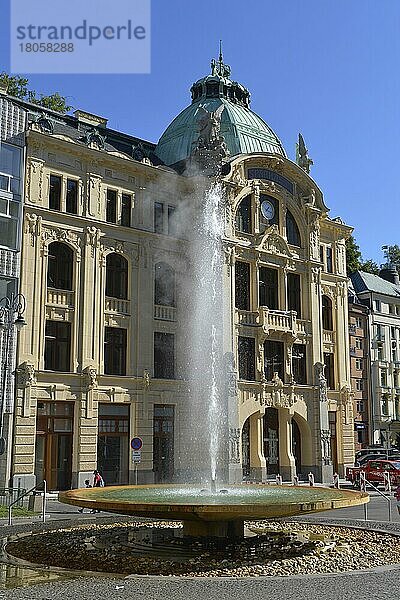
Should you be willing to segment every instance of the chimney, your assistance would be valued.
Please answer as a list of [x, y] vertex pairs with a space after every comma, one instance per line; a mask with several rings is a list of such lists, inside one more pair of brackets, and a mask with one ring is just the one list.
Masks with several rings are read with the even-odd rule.
[[390, 265], [382, 265], [382, 267], [379, 273], [379, 276], [387, 281], [388, 281], [398, 286], [400, 285], [400, 280], [399, 275], [397, 270], [394, 266]]
[[86, 125], [91, 125], [95, 127], [105, 128], [107, 125], [108, 119], [85, 111], [79, 110], [74, 110], [74, 114], [78, 121]]
[[7, 94], [8, 88], [8, 82], [6, 81], [0, 81], [0, 93], [5, 94]]

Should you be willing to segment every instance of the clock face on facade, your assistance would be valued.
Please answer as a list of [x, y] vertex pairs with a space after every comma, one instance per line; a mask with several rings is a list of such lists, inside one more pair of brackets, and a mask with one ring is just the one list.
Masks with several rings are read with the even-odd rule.
[[264, 218], [270, 221], [274, 218], [275, 210], [274, 206], [273, 205], [270, 201], [266, 200], [264, 200], [261, 204], [261, 212]]

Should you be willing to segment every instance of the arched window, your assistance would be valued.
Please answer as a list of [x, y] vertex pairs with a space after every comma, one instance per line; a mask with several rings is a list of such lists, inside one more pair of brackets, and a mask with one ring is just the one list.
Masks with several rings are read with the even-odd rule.
[[333, 330], [332, 309], [332, 303], [331, 299], [327, 296], [323, 295], [322, 298], [322, 319], [323, 329], [331, 331]]
[[237, 230], [246, 233], [251, 233], [251, 196], [249, 195], [244, 198], [240, 203], [237, 209], [236, 213], [236, 217], [235, 226]]
[[48, 254], [47, 287], [62, 290], [72, 290], [73, 258], [73, 250], [67, 245], [60, 242], [54, 242], [49, 245]]
[[113, 252], [112, 254], [107, 255], [106, 264], [106, 296], [122, 299], [128, 299], [128, 261], [122, 256]]
[[154, 300], [154, 304], [158, 305], [175, 307], [175, 273], [173, 268], [166, 263], [160, 262], [155, 265], [155, 277]]
[[287, 209], [286, 216], [286, 232], [287, 240], [289, 244], [297, 246], [301, 246], [301, 239], [299, 229], [295, 220], [291, 212]]

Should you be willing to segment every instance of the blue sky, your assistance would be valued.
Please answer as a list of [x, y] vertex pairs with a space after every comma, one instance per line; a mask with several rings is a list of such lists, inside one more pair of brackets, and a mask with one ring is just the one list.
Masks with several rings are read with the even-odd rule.
[[[365, 257], [382, 262], [381, 245], [400, 243], [399, 173], [400, 115], [399, 59], [400, 51], [400, 2], [396, 0], [204, 0], [152, 0], [152, 70], [150, 75], [30, 75], [31, 87], [43, 93], [58, 91], [74, 106], [109, 118], [109, 126], [156, 142], [173, 117], [190, 102], [189, 89], [193, 81], [209, 72], [209, 60], [218, 54], [218, 39], [223, 39], [225, 61], [232, 66], [232, 77], [247, 86], [252, 94], [252, 109], [263, 117], [278, 134], [290, 157], [294, 158], [297, 135], [302, 132], [315, 164], [311, 174], [323, 191], [332, 216], [339, 215], [355, 228], [355, 235]], [[0, 0], [0, 70], [9, 70], [8, 29], [8, 0]]]

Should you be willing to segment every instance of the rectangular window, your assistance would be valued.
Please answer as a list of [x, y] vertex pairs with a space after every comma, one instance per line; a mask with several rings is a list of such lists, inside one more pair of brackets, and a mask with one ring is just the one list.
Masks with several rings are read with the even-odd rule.
[[294, 344], [292, 352], [293, 376], [295, 382], [299, 384], [307, 384], [306, 359], [306, 346], [303, 344]]
[[117, 223], [117, 194], [116, 190], [108, 189], [107, 188], [106, 207], [106, 221], [110, 223]]
[[356, 404], [356, 408], [358, 413], [363, 413], [365, 408], [364, 404], [364, 400], [358, 400]]
[[67, 322], [61, 322], [48, 320], [46, 321], [45, 336], [45, 351], [44, 360], [45, 370], [59, 371], [64, 372], [70, 372], [71, 368], [71, 323]]
[[61, 198], [62, 180], [61, 176], [51, 175], [50, 176], [49, 202], [49, 207], [50, 209], [59, 211], [61, 208]]
[[255, 381], [255, 339], [253, 338], [239, 336], [238, 341], [238, 355], [239, 375], [239, 379], [250, 381]]
[[122, 194], [121, 217], [121, 225], [125, 227], [130, 227], [131, 225], [131, 216], [132, 202], [132, 198], [130, 194], [126, 194], [124, 193]]
[[71, 179], [67, 179], [66, 205], [66, 213], [77, 214], [78, 204], [78, 181]]
[[291, 273], [288, 273], [287, 278], [287, 292], [288, 310], [297, 312], [297, 318], [301, 318], [301, 294], [300, 275]]
[[381, 310], [381, 301], [377, 299], [376, 301], [375, 299], [375, 307], [376, 311], [380, 312]]
[[381, 386], [386, 387], [387, 385], [387, 374], [386, 370], [381, 369], [380, 372], [380, 380]]
[[273, 310], [279, 310], [278, 293], [278, 270], [264, 267], [259, 268], [259, 306], [265, 306]]
[[356, 369], [358, 370], [362, 370], [363, 366], [363, 364], [361, 363], [363, 363], [362, 359], [357, 358], [355, 361]]
[[362, 321], [360, 317], [356, 317], [355, 320], [355, 324], [357, 328], [361, 328], [362, 326]]
[[154, 377], [160, 379], [175, 379], [175, 370], [174, 335], [169, 333], [154, 332]]
[[274, 373], [278, 373], [278, 375], [283, 382], [284, 380], [284, 344], [281, 342], [268, 340], [264, 342], [264, 369], [265, 377], [269, 382], [274, 378]]
[[154, 204], [154, 231], [157, 233], [163, 233], [164, 231], [164, 206], [162, 203], [156, 202]]
[[0, 246], [14, 249], [17, 247], [18, 235], [18, 220], [0, 216]]
[[334, 355], [331, 353], [324, 353], [325, 375], [327, 382], [327, 387], [331, 389], [335, 389], [335, 384], [334, 361]]
[[172, 206], [168, 206], [168, 235], [173, 236], [177, 236], [177, 222], [176, 207]]
[[364, 381], [361, 379], [357, 379], [356, 382], [356, 390], [359, 391], [363, 391], [364, 387]]
[[327, 246], [326, 249], [326, 269], [328, 273], [333, 273], [333, 252], [331, 246]]
[[240, 261], [236, 261], [235, 266], [235, 305], [237, 309], [242, 310], [250, 310], [250, 264], [245, 262]]
[[127, 340], [127, 330], [122, 328], [110, 327], [106, 327], [105, 330], [104, 353], [104, 373], [110, 375], [119, 375], [126, 376], [126, 362]]
[[362, 349], [362, 339], [360, 338], [356, 338], [355, 343], [355, 347], [358, 349]]

